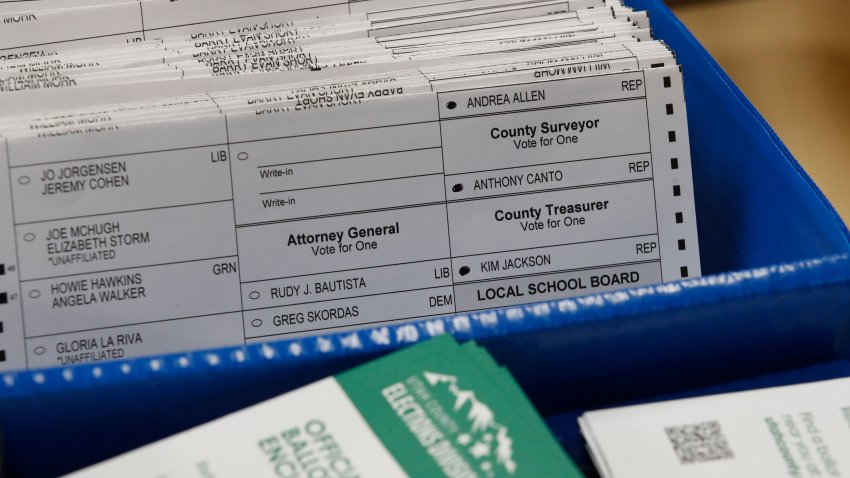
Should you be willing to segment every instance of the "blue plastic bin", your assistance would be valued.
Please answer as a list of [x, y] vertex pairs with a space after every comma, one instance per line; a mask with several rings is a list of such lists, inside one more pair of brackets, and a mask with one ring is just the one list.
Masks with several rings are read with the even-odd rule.
[[[632, 0], [632, 6], [650, 11], [654, 32], [675, 50], [684, 69], [704, 278], [581, 298], [312, 339], [48, 371], [13, 373], [0, 377], [0, 426], [5, 444], [5, 463], [10, 476], [33, 477], [52, 476], [88, 465], [297, 387], [434, 334], [447, 332], [485, 344], [497, 359], [509, 367], [543, 414], [552, 418], [558, 434], [576, 442], [562, 415], [662, 396], [850, 356], [850, 235], [837, 214], [757, 111], [694, 38], [660, 0]], [[584, 467], [587, 458], [566, 443]]]

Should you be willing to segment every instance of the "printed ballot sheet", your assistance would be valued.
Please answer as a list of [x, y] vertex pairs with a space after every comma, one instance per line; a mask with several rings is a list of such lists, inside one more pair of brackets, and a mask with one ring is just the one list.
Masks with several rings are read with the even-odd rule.
[[[5, 91], [0, 96], [25, 113], [0, 118], [0, 221], [0, 295], [4, 332], [0, 337], [7, 368], [55, 366], [314, 335], [616, 290], [700, 276], [700, 267], [682, 74], [667, 46], [650, 40], [640, 12], [585, 7], [603, 2], [509, 2], [477, 1], [397, 5], [363, 24], [368, 9], [341, 16], [296, 20], [310, 53], [335, 60], [195, 79], [162, 75], [161, 64], [198, 55], [223, 61], [230, 53], [205, 46], [172, 57], [177, 49], [192, 46], [181, 34], [121, 54], [123, 46], [70, 49], [38, 60], [85, 66], [96, 83], [43, 90]], [[22, 82], [33, 72], [18, 60], [0, 61], [0, 77]], [[51, 111], [25, 106], [65, 102], [85, 105]], [[262, 59], [292, 59], [292, 53], [261, 48]], [[103, 87], [108, 87], [124, 103], [99, 99]], [[358, 41], [335, 33], [359, 28], [365, 33]], [[394, 31], [369, 38], [377, 23]], [[144, 71], [145, 81], [128, 80]], [[181, 96], [164, 96], [173, 87]]]
[[600, 474], [605, 478], [644, 478], [666, 476], [688, 478], [718, 477], [741, 478], [758, 476], [771, 477], [850, 477], [850, 378], [830, 381], [736, 393], [592, 412], [585, 414], [580, 420], [582, 431]]

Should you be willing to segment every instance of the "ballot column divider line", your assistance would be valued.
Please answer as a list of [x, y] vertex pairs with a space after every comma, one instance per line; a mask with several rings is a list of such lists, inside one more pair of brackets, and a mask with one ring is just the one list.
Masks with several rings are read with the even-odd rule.
[[[241, 258], [239, 254], [239, 247], [237, 221], [235, 205], [235, 189], [233, 183], [233, 157], [231, 151], [229, 132], [228, 115], [224, 114], [225, 129], [227, 145], [227, 149], [230, 177], [234, 226], [234, 235], [236, 250], [237, 274], [239, 283], [238, 288], [238, 293], [240, 306], [240, 310], [243, 334], [242, 341], [243, 345], [246, 345], [245, 313], [242, 290], [241, 263]], [[208, 94], [215, 104], [218, 106], [214, 99]]]
[[662, 256], [662, 246], [660, 226], [658, 218], [658, 201], [656, 187], [656, 172], [654, 158], [652, 151], [652, 138], [649, 110], [649, 104], [646, 75], [644, 70], [641, 70], [643, 80], [645, 108], [647, 123], [647, 137], [649, 140], [649, 153], [652, 170], [653, 200], [653, 204], [655, 212], [656, 230], [658, 242], [658, 252], [660, 273], [662, 282], [665, 281], [663, 263], [661, 260]]
[[12, 219], [14, 236], [15, 250], [16, 270], [18, 286], [18, 292], [20, 304], [20, 312], [22, 336], [24, 355], [25, 369], [29, 369], [28, 358], [28, 353], [26, 339], [26, 320], [24, 308], [24, 294], [21, 282], [21, 263], [18, 242], [17, 223], [15, 218], [14, 195], [12, 183], [12, 177], [10, 165], [11, 161], [9, 152], [8, 139], [3, 138], [6, 155], [6, 163], [8, 175], [10, 204]]
[[142, 37], [143, 41], [146, 41], [146, 34], [144, 18], [143, 9], [143, 1], [139, 0], [140, 15], [141, 23], [142, 31], [141, 29]]
[[[453, 301], [452, 308], [457, 315], [458, 307], [458, 299], [456, 291], [456, 285], [454, 276], [455, 272], [453, 261], [453, 255], [451, 241], [451, 232], [449, 212], [448, 210], [449, 204], [446, 188], [446, 174], [444, 152], [444, 144], [442, 130], [442, 120], [440, 110], [440, 100], [439, 93], [435, 93], [434, 97], [437, 110], [437, 114], [440, 139], [440, 148], [443, 171], [443, 180], [441, 186], [444, 192], [446, 217], [447, 234], [449, 253], [450, 273], [453, 295], [452, 293]], [[426, 76], [426, 77], [433, 92], [433, 86]], [[424, 74], [419, 70], [420, 74]]]

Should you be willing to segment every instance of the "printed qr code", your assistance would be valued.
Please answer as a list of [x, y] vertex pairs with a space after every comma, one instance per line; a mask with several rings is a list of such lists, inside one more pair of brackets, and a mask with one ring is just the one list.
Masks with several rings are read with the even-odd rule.
[[731, 449], [727, 439], [722, 430], [719, 421], [710, 421], [696, 424], [664, 428], [674, 449], [682, 464], [691, 464], [702, 463], [717, 460], [734, 458], [734, 454]]

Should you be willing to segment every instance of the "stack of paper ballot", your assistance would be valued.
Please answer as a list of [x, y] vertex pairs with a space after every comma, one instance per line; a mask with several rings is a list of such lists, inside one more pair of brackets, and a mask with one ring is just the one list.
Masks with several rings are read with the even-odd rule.
[[340, 477], [421, 478], [582, 477], [509, 373], [495, 363], [487, 351], [470, 342], [461, 346], [446, 335], [311, 385], [70, 475], [77, 478], [150, 477]]
[[613, 0], [317, 1], [146, 0], [125, 2], [44, 0], [0, 4], [0, 267], [3, 368], [56, 366], [308, 335], [553, 300], [700, 276], [700, 264], [682, 75], [671, 50], [652, 38], [647, 15]]

